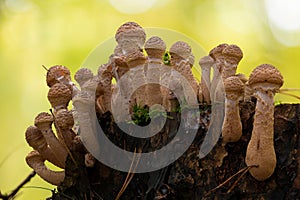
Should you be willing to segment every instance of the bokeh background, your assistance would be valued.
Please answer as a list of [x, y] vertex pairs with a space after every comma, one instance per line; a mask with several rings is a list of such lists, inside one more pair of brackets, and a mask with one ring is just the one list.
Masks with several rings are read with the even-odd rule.
[[[57, 64], [61, 64], [70, 68], [73, 75], [82, 64], [91, 51], [102, 42], [114, 36], [116, 29], [123, 23], [127, 21], [135, 21], [144, 27], [159, 27], [171, 29], [178, 31], [193, 39], [207, 52], [212, 48], [220, 43], [233, 43], [239, 45], [244, 53], [244, 57], [239, 66], [238, 71], [249, 75], [253, 68], [262, 63], [271, 63], [279, 68], [285, 79], [284, 88], [300, 88], [300, 2], [296, 0], [189, 0], [94, 0], [87, 1], [71, 0], [53, 0], [49, 1], [37, 0], [0, 0], [0, 128], [0, 191], [7, 194], [18, 185], [32, 170], [25, 163], [24, 157], [32, 149], [25, 143], [24, 134], [27, 127], [33, 124], [34, 117], [41, 111], [49, 111], [50, 105], [47, 100], [47, 93], [48, 89], [45, 82], [45, 71], [41, 65], [48, 67]], [[54, 187], [46, 183], [36, 176], [19, 194], [17, 199], [44, 199], [51, 196], [51, 191]], [[300, 102], [296, 99], [279, 94], [276, 97], [276, 101], [287, 103]], [[300, 95], [299, 91], [292, 94]]]

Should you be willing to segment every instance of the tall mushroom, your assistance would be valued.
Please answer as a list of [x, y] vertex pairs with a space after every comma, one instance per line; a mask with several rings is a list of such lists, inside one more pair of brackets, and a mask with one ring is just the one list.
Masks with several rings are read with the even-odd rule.
[[202, 93], [204, 102], [208, 103], [209, 104], [211, 100], [210, 99], [210, 89], [211, 85], [210, 76], [211, 67], [213, 66], [214, 62], [213, 58], [209, 56], [204, 56], [199, 60], [199, 64], [201, 68], [202, 72], [201, 77], [201, 81], [200, 86]]
[[280, 87], [283, 85], [283, 78], [281, 74], [278, 69], [273, 66], [269, 64], [262, 64], [253, 70], [249, 78], [249, 85], [253, 90], [255, 96], [257, 100], [254, 118], [253, 129], [251, 139], [248, 145], [246, 155], [245, 161], [248, 166], [257, 166], [250, 169], [250, 173], [256, 180], [262, 181], [270, 177], [273, 173], [275, 169], [276, 165], [276, 157], [274, 147], [274, 94], [278, 92]]
[[244, 90], [244, 85], [240, 79], [236, 76], [232, 76], [224, 80], [224, 86], [226, 95], [225, 96], [225, 115], [222, 128], [222, 136], [223, 140], [225, 143], [238, 141], [242, 135], [242, 126], [240, 117], [239, 112], [239, 99], [243, 96]]
[[[162, 58], [164, 54], [166, 49], [166, 45], [164, 41], [160, 38], [156, 36], [153, 36], [146, 41], [145, 46], [145, 51], [147, 52], [148, 56], [148, 60], [146, 72], [146, 83], [147, 81], [146, 90], [146, 96], [147, 94], [146, 104], [150, 107], [154, 105], [155, 104], [162, 104], [163, 99], [161, 91], [160, 81], [162, 62]], [[153, 82], [156, 84], [149, 84], [149, 82]]]

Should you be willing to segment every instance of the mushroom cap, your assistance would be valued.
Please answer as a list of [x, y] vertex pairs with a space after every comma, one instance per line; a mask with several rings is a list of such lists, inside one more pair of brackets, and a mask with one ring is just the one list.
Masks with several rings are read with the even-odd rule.
[[209, 53], [209, 57], [210, 56], [215, 60], [219, 60], [220, 58], [221, 56], [222, 58], [222, 53], [225, 48], [229, 46], [228, 44], [224, 43], [222, 44], [220, 44], [212, 49]]
[[58, 110], [55, 116], [56, 120], [56, 124], [63, 130], [67, 130], [72, 129], [72, 128], [74, 124], [74, 120], [72, 112], [65, 109], [60, 109], [62, 110]]
[[256, 84], [266, 83], [270, 83], [280, 87], [283, 85], [283, 77], [278, 69], [276, 69], [273, 65], [269, 64], [262, 64], [255, 68], [250, 75], [249, 80], [249, 86], [251, 87]]
[[72, 98], [72, 93], [70, 89], [65, 85], [61, 83], [55, 83], [50, 89], [48, 93], [48, 99], [51, 105], [54, 109], [65, 108], [67, 107], [69, 102]]
[[166, 45], [165, 43], [160, 37], [156, 36], [153, 36], [147, 40], [144, 47], [145, 49], [145, 50], [150, 58], [152, 57], [155, 58], [159, 58], [161, 59], [164, 54], [166, 49]]
[[51, 128], [51, 126], [53, 122], [53, 116], [48, 113], [44, 112], [42, 112], [38, 114], [35, 119], [34, 124], [40, 131], [46, 130], [50, 128]]
[[183, 59], [188, 59], [192, 54], [192, 50], [190, 46], [190, 45], [185, 42], [181, 41], [179, 41], [175, 43], [171, 46], [170, 51], [170, 55], [174, 57], [179, 57]]
[[86, 68], [82, 68], [80, 69], [76, 72], [74, 77], [77, 82], [78, 82], [81, 87], [85, 82], [93, 77], [93, 73], [90, 69]]
[[137, 45], [141, 48], [145, 42], [146, 38], [146, 34], [143, 28], [138, 24], [134, 22], [126, 22], [118, 28], [117, 32], [116, 30], [115, 38], [119, 45], [121, 45], [121, 49], [122, 47], [123, 49], [122, 44], [125, 41], [129, 42], [128, 41], [134, 42], [133, 41], [137, 42]]
[[224, 48], [222, 52], [222, 57], [228, 62], [234, 64], [238, 64], [243, 57], [243, 53], [241, 49], [236, 45], [232, 44], [233, 45], [230, 45]]
[[227, 78], [224, 80], [224, 85], [225, 91], [226, 93], [243, 94], [244, 90], [244, 83], [236, 76], [232, 76]]
[[45, 160], [38, 151], [31, 151], [26, 157], [26, 162], [31, 168], [35, 170], [36, 166], [44, 163]]
[[199, 60], [199, 64], [201, 68], [206, 67], [211, 67], [214, 63], [214, 59], [210, 56], [205, 56], [203, 57]]
[[115, 56], [119, 56], [123, 54], [122, 49], [120, 46], [121, 45], [117, 45], [114, 50], [114, 54]]
[[30, 146], [36, 150], [47, 148], [47, 143], [42, 133], [38, 128], [34, 126], [31, 126], [26, 129], [25, 136], [26, 140], [29, 145]]
[[61, 78], [62, 77], [66, 79], [67, 81], [71, 81], [70, 70], [64, 66], [60, 65], [57, 65], [50, 67], [47, 72], [46, 79], [47, 84], [50, 88], [51, 87], [55, 84], [60, 82], [59, 81]]

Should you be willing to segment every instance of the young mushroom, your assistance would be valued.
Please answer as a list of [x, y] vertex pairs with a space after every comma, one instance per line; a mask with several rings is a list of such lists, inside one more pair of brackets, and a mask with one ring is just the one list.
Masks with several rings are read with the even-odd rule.
[[242, 135], [242, 126], [240, 117], [239, 112], [239, 99], [243, 96], [244, 90], [244, 85], [242, 81], [236, 76], [232, 76], [224, 80], [224, 86], [226, 95], [225, 96], [225, 115], [222, 128], [222, 138], [224, 143], [233, 142], [237, 142], [240, 138]]
[[56, 157], [52, 150], [47, 143], [43, 135], [40, 130], [36, 127], [35, 126], [32, 126], [28, 127], [25, 133], [26, 140], [29, 145], [35, 150], [39, 152], [43, 158], [47, 160], [53, 164], [61, 168], [64, 168], [64, 166]]
[[[146, 87], [146, 96], [147, 94], [146, 104], [150, 107], [156, 104], [162, 104], [163, 99], [161, 91], [160, 80], [161, 75], [160, 71], [162, 66], [162, 58], [164, 54], [166, 49], [166, 45], [164, 41], [160, 38], [156, 36], [153, 36], [146, 41], [145, 46], [144, 48], [148, 55], [148, 62], [146, 66], [147, 67], [146, 74], [146, 82], [148, 83]], [[149, 84], [149, 82], [154, 82], [154, 84]]]
[[52, 129], [53, 117], [53, 116], [47, 113], [43, 112], [39, 114], [38, 114], [34, 122], [35, 126], [41, 131], [47, 143], [52, 150], [56, 158], [60, 163], [60, 166], [65, 166], [65, 161], [67, 157], [67, 152], [63, 145], [60, 142], [56, 137]]
[[45, 160], [39, 153], [38, 151], [31, 151], [25, 158], [28, 165], [43, 179], [47, 182], [49, 183], [57, 186], [61, 184], [63, 181], [65, 177], [65, 172], [63, 171], [58, 172], [48, 169], [45, 164], [44, 165]]
[[50, 89], [48, 93], [48, 99], [54, 111], [56, 111], [60, 109], [67, 109], [67, 107], [69, 103], [72, 98], [72, 93], [70, 89], [65, 85], [61, 83], [55, 83]]
[[213, 58], [209, 56], [205, 56], [200, 59], [199, 64], [201, 68], [202, 72], [201, 79], [200, 87], [202, 92], [204, 102], [209, 104], [211, 102], [210, 97], [210, 86], [211, 88], [210, 75], [211, 67], [213, 66], [214, 62]]
[[274, 146], [274, 96], [279, 90], [279, 89], [283, 84], [283, 78], [281, 74], [278, 69], [273, 66], [269, 64], [262, 64], [253, 70], [249, 78], [249, 85], [253, 90], [255, 96], [257, 100], [255, 111], [252, 135], [247, 148], [246, 156], [245, 161], [248, 166], [256, 166], [250, 169], [250, 173], [256, 180], [263, 181], [270, 177], [273, 173], [275, 169], [276, 165], [276, 156]]

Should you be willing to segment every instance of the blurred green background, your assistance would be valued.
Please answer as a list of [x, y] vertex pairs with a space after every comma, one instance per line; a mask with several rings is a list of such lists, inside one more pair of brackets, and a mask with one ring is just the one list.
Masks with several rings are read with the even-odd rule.
[[[70, 0], [54, 0], [50, 1], [36, 0], [0, 0], [0, 120], [1, 133], [0, 148], [0, 191], [7, 194], [18, 185], [32, 170], [25, 163], [24, 157], [32, 149], [25, 143], [24, 134], [27, 127], [33, 124], [34, 117], [41, 111], [49, 111], [50, 105], [47, 100], [47, 93], [48, 89], [45, 82], [45, 70], [40, 66], [44, 65], [49, 67], [58, 63], [69, 67], [74, 74], [92, 50], [103, 41], [114, 36], [116, 29], [123, 23], [127, 21], [135, 21], [144, 27], [160, 27], [176, 30], [192, 38], [208, 52], [212, 48], [220, 43], [233, 43], [239, 45], [244, 53], [244, 57], [239, 66], [238, 71], [249, 75], [253, 68], [262, 63], [271, 63], [279, 68], [285, 79], [284, 88], [300, 88], [299, 80], [300, 68], [300, 3], [296, 0], [192, 0], [185, 1], [179, 0], [92, 0], [88, 1]], [[23, 188], [16, 199], [44, 199], [52, 195], [50, 190], [31, 188]], [[46, 183], [36, 176], [27, 186], [36, 186], [52, 189], [55, 187]], [[299, 100], [279, 94], [275, 97], [277, 101], [286, 102], [299, 102]], [[300, 95], [299, 91], [292, 93]]]

